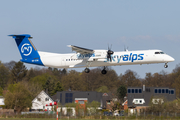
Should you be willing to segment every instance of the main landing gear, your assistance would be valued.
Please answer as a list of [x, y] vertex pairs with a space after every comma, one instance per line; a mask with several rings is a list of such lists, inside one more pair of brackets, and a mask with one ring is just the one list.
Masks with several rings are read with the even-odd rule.
[[[107, 72], [105, 68], [104, 66], [104, 68], [101, 72], [102, 74], [106, 74]], [[85, 70], [85, 73], [89, 73], [90, 71], [90, 69], [89, 68], [85, 68], [84, 72]]]
[[164, 66], [166, 69], [168, 66], [166, 62]]
[[105, 68], [105, 65], [104, 68], [101, 72], [102, 74], [106, 74], [107, 72]]

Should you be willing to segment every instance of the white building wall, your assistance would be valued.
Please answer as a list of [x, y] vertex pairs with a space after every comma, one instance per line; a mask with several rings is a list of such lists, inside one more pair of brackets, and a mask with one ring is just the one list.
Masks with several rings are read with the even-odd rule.
[[0, 105], [5, 105], [4, 102], [4, 98], [0, 98]]
[[[54, 101], [43, 91], [32, 101], [32, 105], [31, 109], [39, 110], [39, 109], [43, 110], [47, 109], [45, 110], [50, 110], [51, 111], [52, 110], [52, 106], [46, 106], [46, 104], [53, 103]], [[46, 98], [49, 98], [49, 101], [46, 101]], [[38, 99], [39, 97], [40, 101]]]

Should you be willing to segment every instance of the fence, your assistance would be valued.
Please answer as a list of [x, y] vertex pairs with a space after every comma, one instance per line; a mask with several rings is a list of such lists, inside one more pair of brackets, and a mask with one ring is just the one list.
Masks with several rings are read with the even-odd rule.
[[[166, 112], [168, 113], [155, 112], [157, 113], [150, 112], [152, 113], [147, 112], [143, 112], [134, 114], [125, 114], [127, 113], [117, 115], [116, 113], [116, 116], [112, 114], [105, 114], [101, 111], [100, 111], [92, 115], [88, 114], [77, 114], [74, 116], [73, 117], [70, 113], [65, 115], [64, 114], [60, 112], [58, 113], [59, 119], [75, 119], [79, 118], [94, 119], [164, 119], [173, 119], [177, 118], [180, 119], [180, 113]], [[57, 117], [56, 112], [23, 112], [20, 114], [16, 114], [11, 111], [0, 111], [0, 117], [9, 118], [55, 118]]]

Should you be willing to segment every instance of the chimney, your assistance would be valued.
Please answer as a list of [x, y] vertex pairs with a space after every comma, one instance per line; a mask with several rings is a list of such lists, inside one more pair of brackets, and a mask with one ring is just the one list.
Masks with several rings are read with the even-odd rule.
[[145, 85], [143, 85], [143, 92], [145, 92]]

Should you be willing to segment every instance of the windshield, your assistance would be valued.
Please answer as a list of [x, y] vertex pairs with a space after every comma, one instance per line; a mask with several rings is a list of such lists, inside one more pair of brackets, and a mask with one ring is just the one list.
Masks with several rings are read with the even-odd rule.
[[164, 54], [164, 52], [155, 52], [155, 54]]

